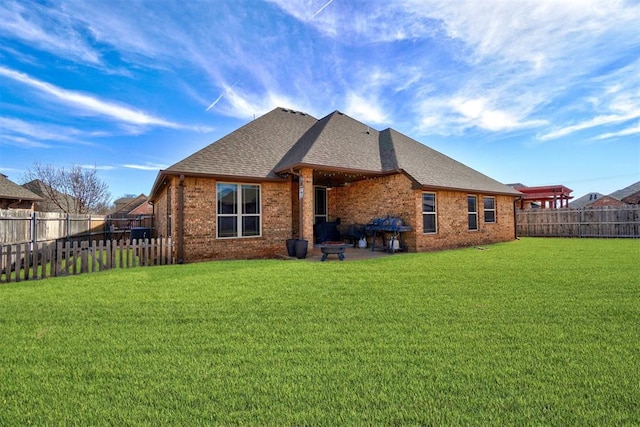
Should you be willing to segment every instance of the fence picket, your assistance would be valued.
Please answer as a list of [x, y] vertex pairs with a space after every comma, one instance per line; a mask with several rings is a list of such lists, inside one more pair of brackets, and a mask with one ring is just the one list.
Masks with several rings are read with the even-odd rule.
[[16, 282], [20, 282], [21, 280], [20, 276], [22, 267], [22, 244], [18, 244], [17, 246], [16, 244], [16, 249], [15, 272], [15, 280]]
[[171, 264], [172, 243], [170, 238], [151, 239], [98, 241], [43, 243], [34, 245], [22, 243], [7, 245], [0, 245], [0, 283], [4, 283], [43, 279], [51, 277], [82, 274], [102, 271], [114, 268], [125, 268], [146, 267], [158, 265]]
[[47, 277], [47, 265], [49, 264], [50, 260], [50, 245], [49, 245], [45, 243], [41, 245], [40, 249], [42, 256], [41, 254], [40, 260], [41, 270], [40, 279], [43, 279]]
[[83, 274], [88, 272], [88, 250], [89, 246], [87, 241], [82, 241], [79, 246], [81, 246], [80, 247], [81, 268], [80, 273]]
[[39, 259], [40, 257], [40, 249], [39, 251], [40, 245], [36, 242], [34, 242], [33, 247], [32, 245], [30, 264], [31, 264], [31, 275], [33, 279], [37, 279], [38, 277], [38, 269], [40, 261]]

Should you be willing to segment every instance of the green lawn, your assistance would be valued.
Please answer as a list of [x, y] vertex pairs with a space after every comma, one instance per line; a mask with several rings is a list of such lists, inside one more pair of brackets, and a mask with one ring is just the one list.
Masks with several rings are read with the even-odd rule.
[[640, 425], [640, 240], [524, 239], [510, 243], [436, 253], [400, 254], [374, 260], [315, 263], [295, 260], [235, 261], [121, 270], [0, 286], [0, 425], [363, 425]]

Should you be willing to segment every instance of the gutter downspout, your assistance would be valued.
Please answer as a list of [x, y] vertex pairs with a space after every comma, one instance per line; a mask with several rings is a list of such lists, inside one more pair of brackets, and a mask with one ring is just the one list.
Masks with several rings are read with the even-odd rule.
[[184, 261], [184, 181], [185, 177], [182, 173], [179, 178], [178, 191], [177, 221], [177, 243], [176, 241], [177, 249], [177, 263], [181, 265]]

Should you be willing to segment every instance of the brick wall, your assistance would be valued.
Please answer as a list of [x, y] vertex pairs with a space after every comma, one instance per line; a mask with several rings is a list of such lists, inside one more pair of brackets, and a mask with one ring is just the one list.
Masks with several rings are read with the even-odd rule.
[[[163, 237], [161, 238], [169, 237], [167, 219], [167, 212], [168, 208], [167, 204], [168, 198], [168, 192], [172, 191], [172, 199], [174, 199], [173, 190], [174, 186], [172, 184], [171, 186], [165, 187], [154, 202], [153, 209], [154, 207], [154, 215], [155, 237]], [[171, 179], [167, 178], [167, 181], [171, 182]]]
[[[291, 238], [291, 206], [290, 183], [261, 183], [262, 213], [262, 237], [229, 238], [221, 239], [216, 239], [216, 180], [209, 178], [200, 178], [186, 177], [184, 183], [184, 261], [189, 262], [216, 259], [234, 259], [267, 258], [286, 254], [286, 239]], [[174, 204], [177, 209], [177, 199]]]
[[627, 203], [621, 201], [608, 196], [605, 196], [600, 198], [596, 201], [586, 206], [589, 208], [600, 207], [623, 207], [627, 206]]
[[[514, 236], [513, 198], [508, 196], [496, 196], [496, 222], [492, 224], [484, 222], [482, 194], [475, 194], [478, 198], [478, 231], [468, 231], [467, 192], [435, 190], [437, 207], [437, 234], [424, 234], [422, 230], [422, 190], [414, 190], [412, 181], [402, 173], [353, 183], [347, 186], [332, 188], [327, 191], [330, 221], [340, 218], [343, 224], [365, 224], [377, 217], [392, 216], [400, 218], [414, 230], [403, 235], [409, 251], [425, 251], [493, 243], [512, 240]], [[273, 257], [286, 254], [286, 240], [294, 236], [298, 228], [298, 181], [277, 183], [266, 182], [261, 184], [262, 209], [262, 237], [216, 239], [216, 180], [209, 178], [186, 177], [184, 181], [184, 262], [190, 262], [215, 259], [240, 259]], [[167, 186], [154, 203], [158, 237], [166, 237]], [[172, 192], [171, 203], [173, 211], [173, 237], [177, 239], [178, 178], [171, 178], [169, 184]]]
[[[513, 197], [507, 196], [495, 196], [496, 211], [495, 215], [496, 223], [486, 223], [484, 219], [483, 204], [483, 196], [493, 196], [473, 193], [437, 190], [432, 192], [436, 194], [437, 233], [433, 234], [424, 234], [422, 220], [422, 191], [416, 192], [416, 209], [419, 218], [417, 222], [416, 235], [416, 247], [418, 251], [426, 251], [487, 244], [513, 240], [515, 236]], [[468, 194], [477, 196], [478, 206], [478, 230], [472, 231], [468, 230], [468, 215], [467, 198]]]
[[513, 240], [515, 235], [513, 203], [513, 198], [509, 196], [496, 196], [496, 223], [484, 223], [483, 194], [475, 194], [478, 198], [478, 231], [468, 231], [467, 192], [435, 190], [437, 207], [437, 234], [424, 234], [422, 219], [422, 190], [413, 189], [411, 180], [404, 175], [400, 174], [357, 182], [345, 187], [331, 188], [329, 201], [336, 201], [330, 207], [330, 216], [332, 220], [338, 217], [346, 224], [370, 222], [374, 218], [388, 215], [402, 218], [405, 224], [412, 227], [413, 231], [404, 234], [405, 243], [410, 251], [422, 251], [478, 245]]
[[[330, 205], [329, 209], [330, 219], [340, 218], [343, 224], [366, 224], [378, 217], [390, 216], [401, 218], [405, 224], [416, 230], [415, 190], [412, 189], [412, 181], [402, 173], [393, 175], [359, 181], [343, 187], [332, 188], [328, 193], [334, 193], [329, 196]], [[415, 231], [404, 234], [405, 243], [411, 252], [416, 250], [415, 239]], [[335, 201], [332, 207], [331, 201]]]

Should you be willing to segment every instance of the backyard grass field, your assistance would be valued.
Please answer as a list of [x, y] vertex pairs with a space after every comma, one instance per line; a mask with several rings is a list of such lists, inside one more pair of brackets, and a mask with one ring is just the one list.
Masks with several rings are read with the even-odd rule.
[[230, 261], [119, 270], [38, 281], [0, 285], [0, 425], [514, 425], [603, 426], [640, 425], [640, 240], [606, 239], [529, 239], [501, 244], [433, 253], [399, 254], [371, 260], [317, 263], [300, 260]]

